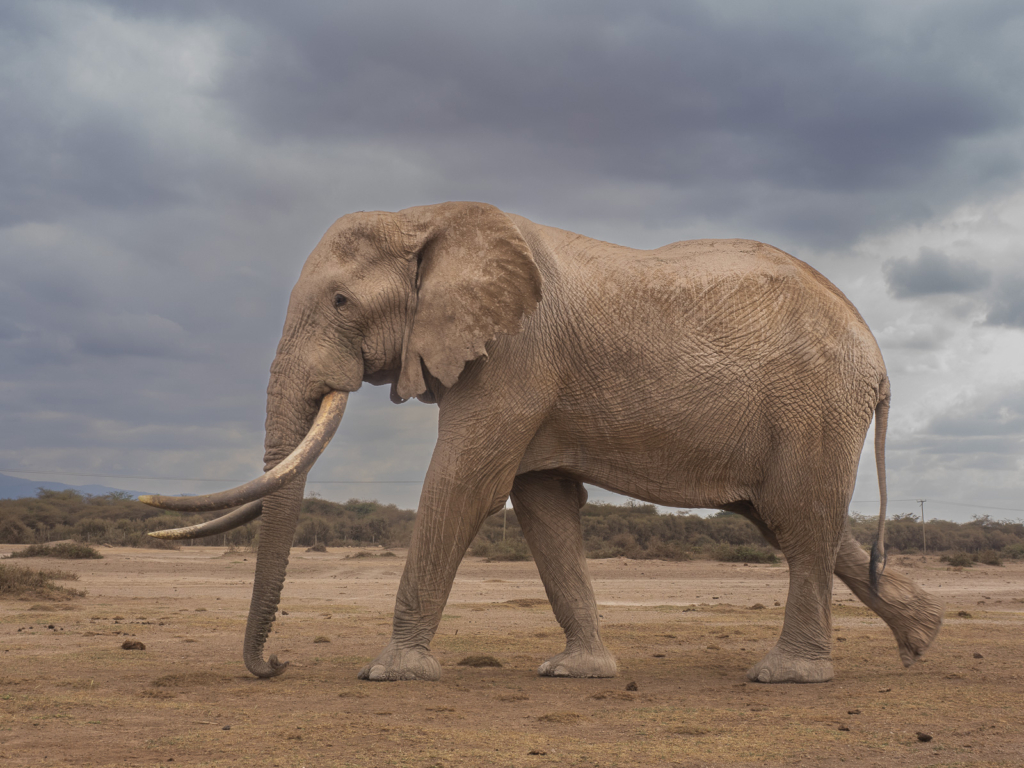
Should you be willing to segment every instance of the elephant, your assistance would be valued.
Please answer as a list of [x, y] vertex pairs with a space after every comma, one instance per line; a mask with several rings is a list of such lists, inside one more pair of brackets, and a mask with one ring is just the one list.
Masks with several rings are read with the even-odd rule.
[[[785, 556], [789, 571], [788, 597], [779, 641], [746, 675], [755, 682], [822, 682], [832, 679], [830, 598], [835, 574], [892, 628], [905, 667], [922, 655], [940, 631], [944, 605], [901, 574], [884, 568], [885, 438], [891, 388], [879, 347], [863, 318], [843, 293], [811, 266], [769, 245], [745, 239], [708, 239], [678, 242], [652, 250], [634, 250], [540, 224], [483, 203], [450, 202], [390, 212], [357, 212], [336, 220], [307, 259], [292, 293], [268, 386], [264, 475], [233, 490], [196, 497], [143, 496], [152, 506], [183, 511], [236, 510], [206, 524], [155, 535], [189, 537], [218, 533], [262, 515], [255, 577], [243, 648], [244, 664], [258, 678], [279, 675], [288, 665], [263, 652], [277, 610], [307, 473], [340, 424], [349, 393], [366, 383], [390, 386], [394, 403], [414, 398], [438, 405], [438, 436], [421, 493], [413, 536], [398, 592], [390, 642], [358, 676], [375, 681], [439, 679], [441, 669], [430, 649], [458, 567], [482, 522], [511, 500], [566, 641], [565, 650], [539, 666], [541, 676], [614, 677], [617, 663], [602, 642], [581, 532], [580, 509], [587, 497], [584, 482], [659, 506], [720, 509], [743, 514]], [[873, 418], [881, 503], [878, 540], [870, 557], [852, 537], [846, 522], [862, 447]]]

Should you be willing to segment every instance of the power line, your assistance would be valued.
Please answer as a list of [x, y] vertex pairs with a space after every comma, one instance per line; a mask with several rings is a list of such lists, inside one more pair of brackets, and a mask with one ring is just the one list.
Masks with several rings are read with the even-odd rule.
[[[74, 477], [87, 477], [109, 479], [126, 479], [156, 481], [211, 482], [225, 483], [236, 482], [244, 482], [245, 479], [162, 477], [132, 476], [111, 474], [82, 473], [51, 471], [42, 471], [11, 469], [0, 469], [0, 473], [44, 475], [54, 475]], [[422, 480], [307, 480], [307, 484], [422, 484]]]
[[[230, 479], [218, 478], [154, 477], [108, 474], [65, 472], [48, 470], [44, 471], [17, 469], [0, 469], [0, 473], [44, 475], [57, 475], [73, 477], [89, 477], [109, 479], [126, 479], [155, 481], [216, 482], [220, 483], [243, 482], [249, 478], [236, 478]], [[355, 484], [422, 484], [423, 480], [381, 479], [370, 480], [308, 480], [306, 484], [330, 484], [334, 485]], [[930, 498], [928, 502], [954, 506], [999, 511], [1024, 512], [1024, 509], [1009, 508], [975, 504]], [[904, 499], [889, 499], [890, 502], [919, 502], [919, 498], [906, 498]], [[865, 504], [877, 504], [880, 500], [854, 500], [850, 503]]]

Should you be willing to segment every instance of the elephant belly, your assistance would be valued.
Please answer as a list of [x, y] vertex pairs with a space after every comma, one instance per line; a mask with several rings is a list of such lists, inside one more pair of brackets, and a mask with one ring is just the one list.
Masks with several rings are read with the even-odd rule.
[[537, 471], [547, 471], [647, 502], [666, 506], [715, 508], [733, 501], [750, 499], [753, 491], [750, 479], [760, 474], [735, 445], [714, 445], [713, 441], [687, 440], [683, 430], [648, 423], [639, 425], [633, 420], [622, 430], [568, 429], [556, 423], [541, 428], [528, 448], [516, 474]]

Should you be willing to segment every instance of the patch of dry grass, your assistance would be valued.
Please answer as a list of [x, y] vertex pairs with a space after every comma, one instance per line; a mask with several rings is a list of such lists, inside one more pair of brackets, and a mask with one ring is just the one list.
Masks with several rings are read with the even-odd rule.
[[191, 672], [165, 675], [155, 679], [150, 684], [155, 687], [165, 687], [194, 688], [231, 681], [231, 677], [223, 674], [206, 671]]
[[385, 551], [377, 553], [365, 551], [361, 551], [354, 554], [345, 556], [346, 559], [374, 558], [379, 557], [396, 557], [395, 552]]
[[502, 668], [502, 663], [492, 656], [486, 655], [473, 655], [461, 659], [458, 663], [459, 666], [463, 666], [479, 668], [483, 668], [487, 667], [494, 668]]
[[55, 584], [59, 580], [78, 580], [78, 575], [70, 572], [53, 569], [44, 569], [38, 570], [14, 564], [0, 563], [0, 599], [7, 598], [62, 600], [83, 596], [86, 592]]
[[507, 600], [500, 604], [503, 605], [527, 608], [541, 606], [549, 606], [549, 601], [545, 598], [518, 598], [516, 599]]
[[76, 542], [61, 542], [53, 545], [43, 544], [33, 544], [22, 550], [10, 553], [11, 558], [49, 557], [63, 559], [102, 559], [103, 555], [89, 545]]
[[573, 724], [577, 723], [581, 720], [581, 716], [574, 712], [565, 711], [561, 712], [553, 712], [537, 717], [538, 722], [565, 724]]

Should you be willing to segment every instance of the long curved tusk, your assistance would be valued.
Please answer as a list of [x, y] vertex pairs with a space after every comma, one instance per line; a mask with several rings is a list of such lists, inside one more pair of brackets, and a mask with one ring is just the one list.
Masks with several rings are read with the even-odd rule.
[[343, 416], [348, 396], [348, 392], [330, 391], [322, 400], [318, 415], [306, 436], [290, 455], [262, 476], [231, 490], [201, 496], [171, 497], [156, 495], [139, 496], [139, 501], [158, 508], [178, 511], [197, 512], [220, 510], [238, 506], [267, 496], [290, 482], [293, 478], [309, 469], [326, 447], [336, 431]]
[[198, 524], [176, 529], [167, 529], [148, 533], [149, 537], [168, 540], [195, 539], [220, 534], [239, 527], [257, 518], [262, 514], [263, 500], [259, 499], [242, 506], [218, 518]]

